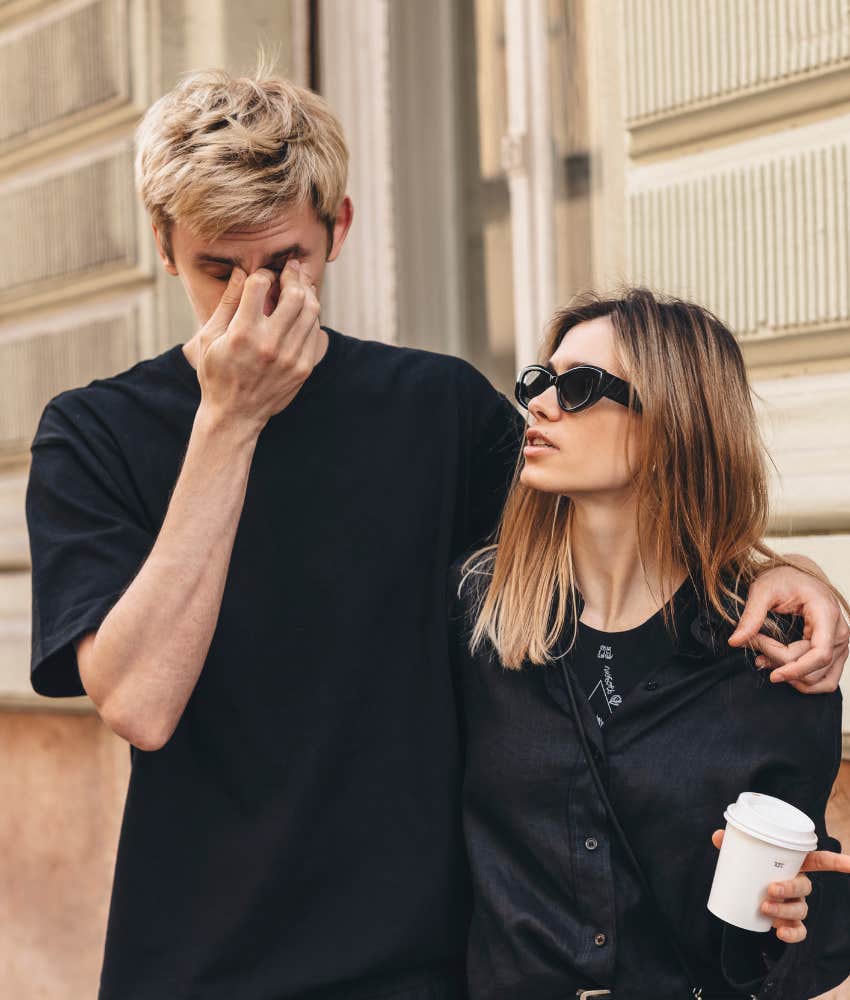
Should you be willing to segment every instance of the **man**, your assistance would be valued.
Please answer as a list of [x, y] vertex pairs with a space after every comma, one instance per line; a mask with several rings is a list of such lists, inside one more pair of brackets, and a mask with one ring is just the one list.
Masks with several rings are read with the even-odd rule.
[[[106, 723], [131, 744], [133, 765], [117, 861], [100, 1000], [275, 1000], [279, 998], [462, 997], [467, 898], [459, 816], [460, 744], [446, 644], [446, 580], [449, 563], [494, 529], [523, 427], [512, 407], [472, 367], [457, 359], [354, 340], [319, 325], [319, 298], [325, 265], [338, 257], [354, 214], [346, 195], [347, 153], [338, 123], [318, 97], [275, 77], [239, 79], [208, 71], [191, 75], [150, 109], [139, 130], [138, 181], [165, 268], [181, 280], [201, 327], [188, 342], [114, 377], [60, 395], [46, 407], [35, 439], [27, 505], [33, 556], [33, 685], [48, 696], [88, 693]], [[770, 605], [805, 608], [812, 631], [812, 649], [764, 648], [812, 690], [834, 688], [846, 653], [846, 631], [828, 589], [810, 576], [788, 569], [767, 573], [754, 590], [742, 642], [756, 633]]]

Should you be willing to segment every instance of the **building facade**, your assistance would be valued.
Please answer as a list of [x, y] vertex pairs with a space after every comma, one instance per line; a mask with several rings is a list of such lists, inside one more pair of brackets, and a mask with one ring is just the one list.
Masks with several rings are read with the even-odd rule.
[[[111, 873], [129, 764], [128, 748], [102, 726], [86, 699], [51, 702], [29, 691], [29, 560], [23, 509], [29, 446], [42, 406], [59, 391], [115, 372], [189, 338], [194, 323], [178, 282], [159, 270], [149, 226], [132, 188], [132, 133], [144, 109], [186, 70], [212, 65], [248, 71], [260, 44], [275, 51], [281, 72], [324, 93], [343, 121], [352, 154], [351, 185], [357, 217], [342, 258], [329, 270], [325, 320], [348, 334], [464, 355], [507, 391], [517, 367], [533, 359], [546, 319], [576, 291], [636, 281], [706, 303], [737, 331], [761, 402], [765, 431], [776, 464], [774, 542], [780, 550], [810, 553], [850, 595], [850, 188], [850, 5], [841, 0], [239, 0], [2, 0], [0, 14], [0, 235], [7, 250], [0, 286], [0, 797], [0, 927], [0, 982], [19, 1000], [92, 997], [99, 968]], [[850, 804], [838, 790], [836, 824], [850, 835]]]

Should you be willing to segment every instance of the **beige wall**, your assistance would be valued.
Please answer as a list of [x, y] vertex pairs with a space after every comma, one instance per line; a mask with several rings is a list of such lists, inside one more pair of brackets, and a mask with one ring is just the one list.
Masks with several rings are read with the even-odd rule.
[[16, 1000], [89, 1000], [96, 994], [116, 848], [129, 768], [128, 746], [108, 731], [93, 714], [21, 711], [0, 715], [0, 803], [0, 926], [4, 928], [0, 944], [0, 995]]
[[[761, 404], [764, 434], [778, 469], [773, 482], [774, 540], [781, 551], [805, 552], [818, 559], [845, 593], [850, 595], [850, 285], [850, 8], [844, 0], [777, 0], [769, 4], [733, 0], [713, 5], [691, 0], [601, 0], [587, 4], [593, 218], [590, 236], [596, 285], [605, 287], [625, 279], [706, 303], [738, 333]], [[850, 733], [850, 697], [845, 707], [845, 729]]]

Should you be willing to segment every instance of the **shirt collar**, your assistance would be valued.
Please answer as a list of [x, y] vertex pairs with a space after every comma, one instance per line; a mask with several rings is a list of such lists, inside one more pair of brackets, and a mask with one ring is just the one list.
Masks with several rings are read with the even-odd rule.
[[[734, 630], [734, 625], [726, 621], [720, 613], [712, 607], [706, 607], [701, 604], [697, 590], [692, 580], [688, 577], [672, 598], [673, 630], [673, 652], [677, 655], [703, 661], [716, 659], [729, 651], [728, 640]], [[577, 617], [581, 615], [584, 604], [581, 594], [577, 592]]]

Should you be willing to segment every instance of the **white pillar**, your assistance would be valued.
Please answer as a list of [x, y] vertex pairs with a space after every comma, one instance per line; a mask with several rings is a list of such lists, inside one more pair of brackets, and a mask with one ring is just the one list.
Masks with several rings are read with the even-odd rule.
[[535, 360], [543, 329], [556, 306], [554, 208], [554, 159], [549, 88], [549, 50], [547, 34], [547, 5], [545, 0], [505, 0], [508, 96], [508, 131], [503, 141], [503, 165], [509, 180], [513, 252], [514, 301], [516, 356], [517, 367]]
[[320, 81], [322, 93], [342, 122], [350, 152], [349, 192], [354, 202], [355, 220], [340, 258], [329, 267], [323, 295], [323, 321], [345, 333], [368, 339], [397, 342], [396, 263], [394, 232], [394, 189], [392, 164], [389, 80], [389, 0], [321, 0], [319, 16], [320, 45]]

